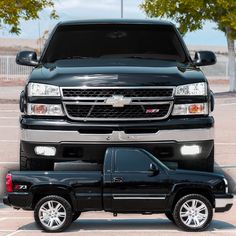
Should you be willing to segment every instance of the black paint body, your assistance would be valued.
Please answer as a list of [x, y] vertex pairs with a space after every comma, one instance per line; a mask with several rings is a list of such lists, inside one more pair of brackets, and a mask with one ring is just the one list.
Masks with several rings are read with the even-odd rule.
[[[34, 209], [35, 205], [40, 198], [49, 195], [57, 195], [65, 197], [71, 203], [74, 211], [88, 211], [95, 210], [99, 211], [103, 210], [116, 213], [158, 213], [171, 211], [177, 199], [181, 196], [191, 193], [199, 193], [207, 197], [215, 208], [215, 198], [233, 198], [233, 195], [227, 193], [223, 175], [212, 173], [181, 170], [171, 170], [164, 165], [155, 157], [143, 149], [119, 148], [108, 148], [104, 160], [104, 166], [97, 170], [69, 171], [54, 171], [50, 172], [28, 171], [20, 171], [11, 172], [13, 184], [13, 192], [7, 194], [4, 199], [4, 203], [17, 208], [30, 209]], [[15, 189], [16, 185], [27, 186], [26, 189], [20, 190]], [[132, 156], [137, 159], [137, 163], [133, 164]], [[141, 169], [137, 172], [134, 168]], [[217, 209], [223, 211], [228, 209]]]

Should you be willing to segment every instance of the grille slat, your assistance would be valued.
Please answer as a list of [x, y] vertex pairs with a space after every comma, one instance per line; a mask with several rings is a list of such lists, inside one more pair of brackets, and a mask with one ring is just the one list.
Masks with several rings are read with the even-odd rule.
[[[85, 118], [94, 119], [139, 119], [158, 118], [162, 118], [166, 116], [167, 115], [170, 108], [170, 104], [145, 105], [127, 105], [123, 107], [115, 107], [108, 105], [87, 105], [67, 104], [66, 107], [67, 112], [69, 116], [69, 117], [78, 118], [82, 118], [87, 119]], [[156, 112], [150, 112], [153, 111], [156, 110]], [[94, 106], [93, 108], [91, 107]]]
[[63, 88], [62, 90], [64, 99], [65, 98], [75, 98], [80, 97], [85, 98], [83, 97], [95, 98], [93, 97], [104, 98], [111, 97], [114, 95], [122, 95], [125, 97], [171, 97], [174, 89], [170, 88], [146, 89], [94, 89], [89, 88], [89, 89], [68, 88]]

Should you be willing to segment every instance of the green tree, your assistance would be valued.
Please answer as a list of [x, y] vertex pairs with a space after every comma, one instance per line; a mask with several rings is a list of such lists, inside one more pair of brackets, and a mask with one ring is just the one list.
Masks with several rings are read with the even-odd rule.
[[10, 26], [10, 32], [18, 34], [20, 33], [20, 21], [21, 19], [26, 20], [35, 19], [39, 18], [39, 12], [43, 10], [45, 8], [52, 8], [50, 15], [51, 18], [55, 18], [57, 17], [56, 13], [54, 9], [54, 5], [53, 0], [0, 0], [0, 28], [4, 25], [6, 25]]
[[191, 32], [202, 28], [204, 24], [207, 20], [214, 22], [217, 24], [218, 29], [224, 32], [226, 36], [228, 48], [229, 63], [228, 68], [230, 80], [230, 91], [236, 91], [236, 75], [235, 52], [235, 44], [234, 44], [236, 37], [236, 0], [144, 0], [141, 6], [149, 17], [162, 17], [171, 19], [179, 24], [179, 29], [181, 33]]

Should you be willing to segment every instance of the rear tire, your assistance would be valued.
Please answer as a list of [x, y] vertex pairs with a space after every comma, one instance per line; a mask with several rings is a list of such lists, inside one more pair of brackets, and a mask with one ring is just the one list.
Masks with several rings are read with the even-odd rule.
[[72, 222], [76, 221], [80, 216], [81, 214], [81, 212], [74, 212], [72, 218]]
[[21, 146], [20, 147], [20, 170], [23, 171], [53, 171], [54, 169], [54, 162], [49, 160], [44, 160], [29, 158], [26, 156]]
[[36, 204], [34, 212], [34, 217], [37, 224], [42, 229], [47, 232], [60, 232], [64, 230], [69, 227], [72, 221], [72, 208], [69, 202], [65, 199], [59, 196], [53, 195], [42, 198], [37, 204]]

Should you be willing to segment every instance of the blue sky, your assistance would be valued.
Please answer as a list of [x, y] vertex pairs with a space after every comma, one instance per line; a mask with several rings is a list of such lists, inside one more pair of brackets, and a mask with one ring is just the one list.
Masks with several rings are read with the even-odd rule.
[[[59, 21], [68, 20], [80, 19], [107, 18], [120, 18], [120, 0], [55, 0], [55, 7], [58, 14], [60, 18], [57, 21], [49, 19], [49, 9], [45, 9], [40, 15], [40, 20], [24, 22], [25, 21], [21, 22], [22, 32], [18, 37], [24, 38], [38, 38], [39, 34], [41, 34], [48, 29], [52, 29], [55, 24]], [[190, 33], [187, 34], [184, 39], [187, 44], [198, 45], [216, 45], [225, 46], [227, 42], [223, 33], [215, 29], [216, 25], [210, 22], [207, 22], [202, 30]], [[144, 13], [139, 6], [142, 0], [124, 0], [124, 18], [139, 18], [143, 19], [147, 18]], [[0, 31], [0, 37], [17, 37], [16, 35], [11, 35], [7, 32], [7, 28]]]

